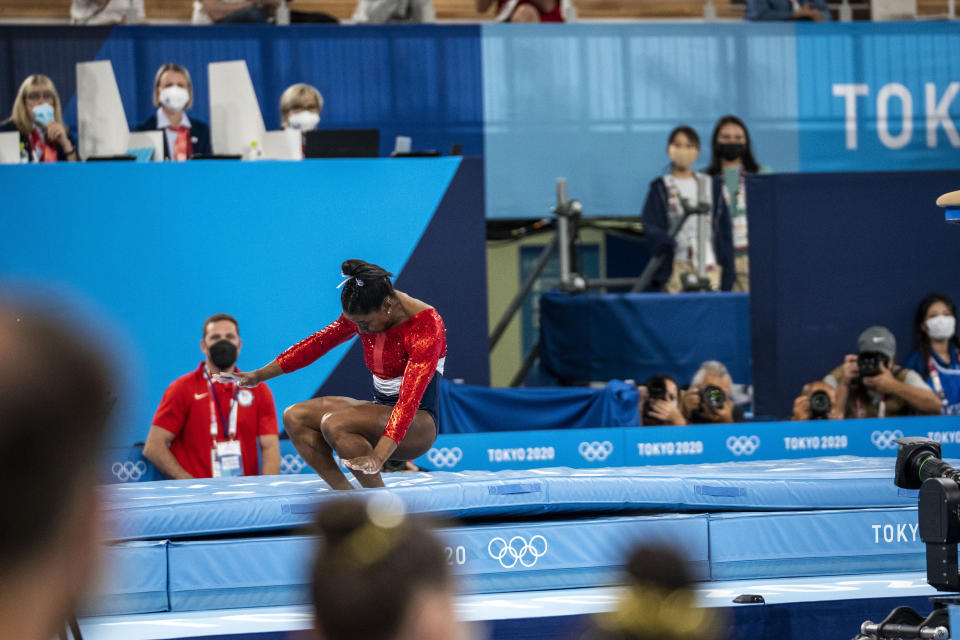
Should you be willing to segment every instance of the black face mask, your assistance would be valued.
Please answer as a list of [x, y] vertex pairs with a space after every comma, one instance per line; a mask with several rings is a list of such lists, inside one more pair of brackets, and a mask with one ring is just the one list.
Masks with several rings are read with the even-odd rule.
[[224, 339], [212, 345], [208, 348], [209, 355], [214, 365], [222, 371], [230, 367], [236, 362], [238, 354], [237, 347], [230, 341]]
[[742, 158], [746, 152], [746, 145], [738, 143], [723, 143], [717, 145], [717, 151], [721, 158], [728, 161], [732, 161]]

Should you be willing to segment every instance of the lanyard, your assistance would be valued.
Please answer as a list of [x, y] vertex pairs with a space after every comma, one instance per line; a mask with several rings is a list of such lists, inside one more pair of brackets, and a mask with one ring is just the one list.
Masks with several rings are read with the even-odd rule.
[[[745, 170], [741, 167], [739, 175], [738, 189], [736, 195], [736, 208], [743, 211], [746, 207], [745, 194]], [[727, 187], [725, 179], [722, 179], [722, 191], [725, 201], [729, 208], [731, 205], [731, 195]], [[731, 216], [733, 216], [735, 212], [731, 211]]]
[[939, 398], [941, 403], [941, 414], [946, 416], [948, 401], [943, 390], [939, 374], [934, 362], [932, 355], [928, 359], [928, 372], [935, 391]]
[[210, 392], [209, 400], [210, 410], [210, 430], [212, 439], [215, 445], [219, 437], [219, 424], [223, 425], [225, 439], [230, 440], [236, 440], [237, 428], [238, 400], [239, 387], [235, 386], [234, 392], [230, 407], [229, 416], [229, 423], [223, 419], [222, 412], [219, 402], [216, 399], [215, 391], [213, 383], [204, 366], [204, 373]]

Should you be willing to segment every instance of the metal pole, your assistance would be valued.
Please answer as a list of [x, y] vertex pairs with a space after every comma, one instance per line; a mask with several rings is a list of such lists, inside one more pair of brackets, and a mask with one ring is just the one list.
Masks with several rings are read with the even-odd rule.
[[490, 351], [492, 351], [506, 330], [513, 317], [520, 308], [549, 261], [557, 247], [558, 235], [554, 234], [551, 239], [543, 248], [531, 273], [524, 282], [520, 289], [511, 301], [507, 309], [493, 330], [490, 337]]
[[560, 283], [565, 286], [571, 278], [570, 235], [570, 221], [567, 209], [567, 184], [565, 178], [557, 178], [557, 232], [559, 244]]
[[524, 360], [520, 369], [511, 381], [510, 383], [510, 387], [518, 387], [522, 385], [525, 379], [533, 367], [539, 357], [541, 349], [541, 343], [539, 339]]
[[849, 4], [849, 0], [843, 0], [840, 6], [839, 11], [839, 18], [841, 22], [848, 22], [852, 21], [852, 16], [853, 14], [851, 5]]
[[956, 16], [955, 7], [955, 0], [948, 0], [948, 19], [954, 20]]
[[708, 22], [716, 21], [717, 17], [717, 12], [713, 0], [706, 0], [704, 7], [704, 20]]
[[[651, 284], [654, 273], [661, 265], [666, 257], [662, 253], [651, 258], [641, 274], [637, 279], [632, 291], [636, 293], [642, 292]], [[684, 209], [684, 215], [669, 229], [669, 236], [674, 239], [682, 227], [692, 214], [688, 211]]]

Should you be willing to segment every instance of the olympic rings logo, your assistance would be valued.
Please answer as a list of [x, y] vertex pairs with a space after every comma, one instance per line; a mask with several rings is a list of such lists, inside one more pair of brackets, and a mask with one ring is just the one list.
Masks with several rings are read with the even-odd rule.
[[281, 457], [280, 472], [282, 474], [299, 474], [306, 464], [299, 454], [287, 454]]
[[726, 441], [726, 446], [735, 456], [739, 456], [743, 455], [750, 456], [757, 450], [760, 445], [760, 439], [755, 435], [749, 436], [729, 436]]
[[515, 567], [518, 563], [524, 567], [529, 568], [534, 566], [539, 558], [543, 557], [547, 552], [548, 544], [543, 535], [533, 535], [529, 542], [523, 536], [514, 536], [507, 542], [504, 538], [498, 537], [493, 538], [488, 544], [488, 552], [491, 557], [499, 562], [503, 568], [508, 569]]
[[872, 443], [880, 450], [889, 449], [897, 449], [897, 444], [893, 441], [903, 437], [903, 432], [899, 429], [891, 431], [887, 430], [881, 431], [873, 431], [870, 438]]
[[444, 448], [431, 448], [427, 454], [427, 459], [435, 466], [439, 468], [448, 467], [453, 467], [460, 462], [463, 456], [462, 450], [458, 447]]
[[581, 442], [578, 448], [579, 454], [585, 459], [590, 462], [597, 461], [604, 461], [613, 451], [613, 444], [608, 441], [599, 442], [594, 441], [590, 442]]
[[134, 463], [131, 461], [113, 463], [111, 469], [112, 474], [121, 482], [137, 482], [147, 471], [147, 467], [145, 462], [141, 460]]

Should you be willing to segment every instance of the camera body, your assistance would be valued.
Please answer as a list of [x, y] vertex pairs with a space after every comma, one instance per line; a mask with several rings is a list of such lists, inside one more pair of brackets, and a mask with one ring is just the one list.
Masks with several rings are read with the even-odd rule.
[[642, 424], [649, 426], [654, 426], [664, 424], [660, 420], [654, 417], [650, 416], [651, 406], [651, 400], [667, 400], [667, 388], [666, 381], [663, 377], [655, 376], [646, 382], [647, 393], [647, 401], [644, 403], [642, 415]]
[[809, 403], [811, 419], [827, 419], [832, 408], [832, 403], [828, 394], [822, 390], [817, 390], [812, 393], [809, 398]]
[[859, 374], [860, 378], [877, 376], [881, 373], [881, 362], [885, 367], [890, 367], [890, 359], [887, 355], [877, 352], [863, 352], [858, 355], [858, 362]]
[[698, 394], [700, 398], [701, 410], [709, 408], [715, 413], [719, 412], [725, 405], [727, 398], [726, 394], [723, 389], [715, 385], [708, 385], [699, 390]]

